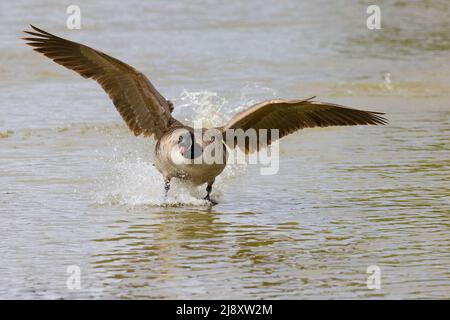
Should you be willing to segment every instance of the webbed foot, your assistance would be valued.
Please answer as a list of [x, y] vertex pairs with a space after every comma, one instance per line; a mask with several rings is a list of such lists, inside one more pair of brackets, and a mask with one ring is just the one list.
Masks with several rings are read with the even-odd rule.
[[209, 201], [211, 205], [216, 205], [219, 204], [215, 201], [211, 199], [209, 194], [208, 194], [202, 199]]

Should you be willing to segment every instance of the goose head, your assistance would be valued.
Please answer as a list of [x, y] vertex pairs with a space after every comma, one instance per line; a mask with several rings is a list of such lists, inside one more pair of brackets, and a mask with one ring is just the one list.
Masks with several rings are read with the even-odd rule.
[[177, 129], [171, 136], [170, 142], [171, 146], [171, 157], [174, 162], [180, 164], [186, 164], [191, 163], [193, 159], [198, 157], [202, 155], [203, 149], [201, 145], [195, 140], [195, 136], [193, 131], [186, 129]]
[[193, 152], [193, 148], [194, 136], [192, 132], [186, 130], [186, 131], [181, 132], [177, 135], [175, 137], [177, 140], [177, 144], [178, 150], [181, 155], [186, 158], [192, 158], [191, 156]]

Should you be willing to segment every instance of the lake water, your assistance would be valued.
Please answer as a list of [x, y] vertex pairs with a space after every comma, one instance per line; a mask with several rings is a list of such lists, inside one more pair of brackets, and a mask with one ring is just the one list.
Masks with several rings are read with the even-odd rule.
[[[378, 1], [382, 17], [382, 30], [366, 29], [366, 1], [247, 1], [243, 2], [211, 1], [116, 1], [77, 1], [82, 13], [82, 30], [68, 30], [65, 26], [67, 4], [56, 1], [17, 1], [0, 3], [0, 87], [0, 298], [145, 298], [228, 299], [399, 298], [450, 298], [450, 37], [449, 1]], [[34, 52], [19, 39], [30, 23], [55, 34], [88, 44], [129, 63], [146, 74], [164, 96], [174, 101], [176, 118], [190, 122], [202, 118], [207, 125], [219, 125], [237, 111], [257, 101], [275, 97], [302, 98], [318, 95], [318, 99], [386, 113], [390, 125], [382, 127], [343, 127], [304, 130], [280, 140], [280, 169], [277, 175], [262, 176], [257, 165], [229, 166], [214, 185], [213, 196], [220, 204], [211, 208], [201, 199], [206, 192], [176, 182], [169, 196], [170, 206], [163, 206], [163, 180], [152, 164], [154, 143], [152, 139], [136, 138], [127, 130], [115, 108], [95, 82], [86, 80]], [[381, 289], [367, 289], [367, 267], [377, 265], [381, 272]], [[72, 290], [67, 287], [69, 265], [81, 268], [81, 288]]]

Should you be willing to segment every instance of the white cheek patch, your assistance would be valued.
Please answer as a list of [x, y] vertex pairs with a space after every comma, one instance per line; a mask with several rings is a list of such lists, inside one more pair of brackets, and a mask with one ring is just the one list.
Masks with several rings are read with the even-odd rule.
[[173, 163], [177, 165], [184, 165], [192, 163], [192, 159], [188, 159], [181, 154], [179, 149], [178, 146], [176, 146], [171, 150], [170, 155], [170, 157]]

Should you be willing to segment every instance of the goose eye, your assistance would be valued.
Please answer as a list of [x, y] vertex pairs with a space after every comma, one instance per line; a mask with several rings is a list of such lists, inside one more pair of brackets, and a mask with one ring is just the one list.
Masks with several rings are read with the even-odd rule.
[[181, 143], [183, 139], [183, 136], [179, 136], [178, 143]]

